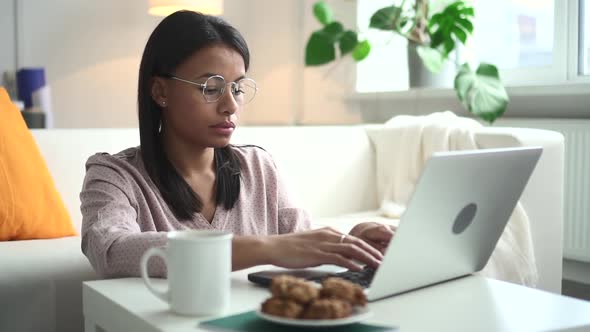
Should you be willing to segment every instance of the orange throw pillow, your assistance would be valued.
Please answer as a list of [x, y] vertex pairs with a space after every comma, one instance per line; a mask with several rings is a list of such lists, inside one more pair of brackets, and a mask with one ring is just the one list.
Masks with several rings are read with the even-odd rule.
[[11, 101], [5, 89], [0, 87], [0, 241], [53, 238], [76, 235], [71, 219], [58, 192], [55, 187], [52, 177], [31, 133], [27, 127], [19, 110]]

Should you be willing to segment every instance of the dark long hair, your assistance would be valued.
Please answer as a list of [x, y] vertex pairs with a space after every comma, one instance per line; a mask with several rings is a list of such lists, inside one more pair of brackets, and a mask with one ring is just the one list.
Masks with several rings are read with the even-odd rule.
[[[179, 220], [188, 220], [193, 218], [194, 214], [202, 210], [203, 202], [176, 170], [164, 151], [159, 133], [162, 117], [161, 107], [151, 97], [151, 78], [172, 73], [180, 64], [197, 51], [208, 46], [221, 43], [237, 51], [243, 58], [246, 71], [249, 66], [249, 50], [243, 37], [236, 29], [220, 18], [189, 11], [178, 11], [163, 19], [152, 33], [146, 45], [142, 58], [139, 73], [138, 96], [138, 111], [142, 160], [150, 177], [159, 189], [164, 199]], [[223, 204], [224, 208], [231, 209], [237, 200], [240, 192], [240, 164], [230, 145], [222, 148], [215, 148], [214, 155], [216, 170], [216, 205]]]

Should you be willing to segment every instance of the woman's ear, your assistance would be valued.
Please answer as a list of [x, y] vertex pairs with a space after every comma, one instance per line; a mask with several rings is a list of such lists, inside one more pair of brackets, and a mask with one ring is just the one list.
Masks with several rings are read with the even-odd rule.
[[162, 107], [167, 107], [167, 94], [166, 92], [167, 88], [166, 83], [163, 78], [159, 77], [153, 77], [151, 80], [151, 94], [152, 98], [155, 102], [157, 104]]

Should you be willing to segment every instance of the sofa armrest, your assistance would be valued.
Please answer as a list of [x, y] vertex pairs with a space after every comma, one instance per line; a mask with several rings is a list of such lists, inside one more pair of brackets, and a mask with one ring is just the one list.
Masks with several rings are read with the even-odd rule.
[[521, 147], [532, 146], [539, 146], [543, 148], [542, 155], [521, 197], [520, 201], [529, 217], [534, 249], [539, 275], [538, 288], [556, 293], [561, 293], [563, 248], [563, 208], [564, 186], [564, 136], [557, 132], [547, 130], [524, 128], [496, 127], [484, 127], [476, 133], [475, 139], [479, 148]]

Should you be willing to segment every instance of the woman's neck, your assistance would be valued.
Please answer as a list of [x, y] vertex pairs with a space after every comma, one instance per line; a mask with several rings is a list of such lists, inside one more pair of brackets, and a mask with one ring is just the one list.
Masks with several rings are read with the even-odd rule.
[[214, 158], [214, 149], [210, 147], [197, 147], [193, 144], [182, 139], [178, 136], [174, 137], [170, 134], [162, 132], [162, 137], [164, 149], [170, 161], [184, 179], [189, 179], [200, 175], [207, 174], [213, 171], [215, 167]]

